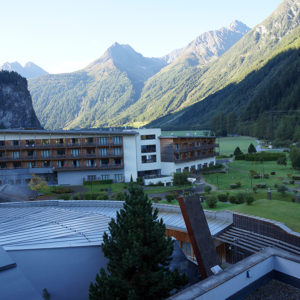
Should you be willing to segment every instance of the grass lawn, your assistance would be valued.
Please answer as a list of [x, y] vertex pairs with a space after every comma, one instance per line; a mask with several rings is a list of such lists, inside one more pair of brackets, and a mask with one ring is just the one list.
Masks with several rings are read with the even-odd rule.
[[158, 186], [148, 187], [144, 188], [145, 193], [148, 194], [156, 194], [168, 192], [173, 191], [181, 190], [185, 189], [189, 189], [193, 186], [190, 185], [186, 185], [188, 186], [172, 186], [162, 187]]
[[94, 193], [102, 191], [100, 190], [103, 189], [110, 189], [111, 191], [116, 193], [121, 192], [126, 188], [127, 188], [128, 184], [124, 183], [103, 184], [97, 184], [93, 183], [93, 184], [84, 185], [84, 187], [88, 189], [89, 192], [93, 192]]
[[241, 149], [242, 152], [247, 153], [248, 153], [248, 148], [251, 143], [255, 146], [257, 146], [257, 143], [255, 138], [243, 136], [238, 136], [240, 137], [227, 137], [219, 138], [217, 139], [217, 143], [219, 143], [219, 149], [220, 155], [228, 155], [233, 154], [234, 151], [237, 146]]
[[[227, 173], [223, 173], [215, 174], [204, 175], [204, 179], [209, 183], [215, 185], [219, 189], [230, 189], [230, 184], [233, 184], [237, 182], [241, 182], [241, 189], [252, 189], [252, 187], [259, 183], [266, 183], [269, 188], [274, 188], [274, 184], [282, 185], [284, 181], [289, 181], [288, 173], [289, 175], [298, 174], [299, 176], [299, 171], [292, 169], [289, 161], [287, 166], [278, 165], [276, 162], [266, 162], [262, 163], [258, 162], [242, 161], [234, 161], [228, 164], [229, 168]], [[251, 179], [249, 174], [249, 170], [255, 170], [259, 174], [270, 174], [269, 178], [257, 179]], [[285, 184], [290, 188], [294, 188], [298, 185], [294, 184]], [[270, 175], [271, 171], [276, 171], [276, 175]]]

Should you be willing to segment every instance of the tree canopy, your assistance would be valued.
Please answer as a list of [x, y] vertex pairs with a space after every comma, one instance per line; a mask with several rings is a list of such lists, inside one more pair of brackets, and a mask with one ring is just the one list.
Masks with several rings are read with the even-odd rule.
[[129, 188], [130, 195], [127, 194], [123, 208], [117, 214], [115, 219], [112, 219], [109, 225], [109, 233], [104, 234], [103, 239], [102, 250], [106, 258], [108, 258], [107, 271], [102, 268], [99, 275], [97, 274], [95, 283], [91, 283], [89, 295], [91, 299], [163, 299], [169, 296], [171, 291], [178, 289], [187, 283], [187, 276], [179, 274], [178, 270], [170, 271], [169, 266], [173, 249], [173, 242], [170, 237], [165, 238], [165, 226], [162, 219], [158, 220], [158, 211], [152, 209], [152, 203], [144, 193], [142, 187], [131, 184]]

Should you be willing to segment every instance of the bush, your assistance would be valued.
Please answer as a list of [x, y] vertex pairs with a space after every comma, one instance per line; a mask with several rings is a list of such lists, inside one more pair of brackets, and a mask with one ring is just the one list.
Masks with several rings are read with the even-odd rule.
[[212, 189], [212, 187], [208, 185], [207, 185], [203, 187], [205, 188], [204, 189], [205, 193], [208, 193], [209, 194]]
[[285, 185], [282, 185], [278, 187], [277, 190], [279, 192], [283, 195], [285, 195], [285, 194], [288, 189]]
[[59, 194], [56, 199], [61, 200], [70, 200], [71, 199], [71, 195], [69, 194]]
[[226, 194], [220, 194], [216, 197], [218, 197], [218, 201], [223, 202], [227, 202], [228, 200], [228, 195]]
[[230, 187], [232, 189], [237, 189], [238, 187], [238, 185], [236, 184], [231, 184]]
[[160, 197], [152, 197], [152, 199], [151, 200], [155, 203], [157, 203], [163, 199]]
[[277, 172], [273, 171], [269, 174], [274, 175], [276, 175], [276, 173]]
[[210, 197], [206, 197], [205, 201], [207, 205], [209, 208], [213, 208], [216, 207], [217, 202], [217, 198], [214, 196], [208, 196]]
[[230, 195], [229, 198], [229, 202], [233, 204], [237, 203], [236, 202], [236, 197], [234, 195]]
[[83, 200], [96, 200], [99, 194], [100, 195], [102, 194], [88, 192], [86, 193], [81, 194]]
[[245, 202], [245, 194], [243, 193], [238, 193], [236, 196], [235, 203], [237, 204], [241, 204]]
[[175, 186], [188, 185], [192, 184], [188, 181], [188, 174], [186, 173], [174, 173], [173, 176], [173, 185]]
[[237, 187], [241, 187], [241, 183], [239, 182], [237, 182], [235, 183]]
[[290, 184], [294, 184], [296, 182], [294, 180], [290, 180], [289, 182]]
[[269, 174], [264, 174], [263, 177], [264, 178], [268, 179], [269, 178]]
[[[108, 193], [99, 193], [96, 197], [96, 198], [93, 199], [100, 200], [108, 200], [109, 198]], [[94, 200], [92, 199], [86, 199], [89, 200]]]
[[62, 186], [55, 186], [52, 188], [52, 192], [58, 194], [62, 194], [71, 193], [74, 191], [71, 188]]
[[300, 176], [298, 175], [293, 175], [292, 178], [294, 180], [300, 180]]
[[169, 201], [169, 203], [173, 201], [171, 200], [175, 200], [176, 198], [177, 197], [173, 194], [167, 194], [165, 197], [168, 203]]
[[85, 181], [84, 180], [83, 185], [87, 185], [100, 184], [112, 184], [113, 182], [113, 180], [111, 179], [107, 179], [105, 180], [101, 180]]
[[276, 183], [274, 184], [274, 188], [278, 188], [279, 185]]
[[253, 187], [253, 191], [256, 195], [257, 191], [257, 187], [255, 187], [257, 186]]
[[245, 198], [247, 205], [251, 205], [255, 200], [254, 197], [248, 194], [248, 196], [247, 194]]
[[253, 179], [260, 179], [260, 175], [255, 175], [254, 174]]
[[240, 149], [239, 147], [236, 147], [233, 154], [234, 154], [235, 158], [236, 156], [240, 156], [244, 154], [243, 153]]
[[122, 192], [117, 192], [119, 193], [115, 194], [115, 199], [121, 201], [125, 199], [126, 195], [126, 194]]
[[251, 143], [248, 148], [248, 153], [256, 153], [257, 152], [255, 146]]
[[292, 147], [290, 153], [290, 157], [292, 165], [293, 168], [295, 169], [299, 169], [300, 167], [300, 148], [296, 147]]
[[73, 200], [81, 200], [82, 198], [81, 194], [79, 193], [74, 194], [71, 198]]
[[286, 166], [287, 165], [287, 161], [286, 156], [282, 156], [277, 159], [277, 163], [278, 165], [282, 165]]
[[257, 186], [255, 187], [260, 188], [266, 188], [267, 187], [266, 183], [260, 183], [255, 185]]
[[258, 152], [260, 153], [247, 154], [239, 155], [234, 158], [237, 160], [256, 161], [262, 161], [260, 162], [267, 161], [276, 161], [281, 157], [285, 157], [287, 156], [283, 153], [271, 152]]
[[142, 186], [144, 184], [143, 179], [142, 177], [137, 177], [136, 182], [137, 184]]
[[107, 192], [108, 190], [108, 188], [100, 188], [99, 191], [103, 192]]
[[249, 172], [251, 177], [253, 178], [253, 177], [258, 175], [257, 171], [253, 170], [250, 170]]

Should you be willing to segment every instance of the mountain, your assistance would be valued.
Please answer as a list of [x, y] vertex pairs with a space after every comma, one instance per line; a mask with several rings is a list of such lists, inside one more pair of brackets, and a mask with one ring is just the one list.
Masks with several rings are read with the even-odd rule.
[[0, 71], [0, 128], [36, 128], [40, 129], [42, 128], [35, 114], [32, 104], [32, 100], [29, 92], [27, 86], [27, 80], [15, 72], [4, 71]]
[[27, 62], [24, 67], [19, 63], [17, 62], [11, 62], [13, 63], [5, 62], [0, 68], [0, 70], [14, 71], [18, 73], [22, 76], [28, 79], [31, 78], [33, 78], [47, 74], [48, 74], [46, 71], [32, 62]]
[[[264, 21], [249, 32], [228, 51], [217, 60], [209, 64], [194, 82], [190, 90], [186, 89], [185, 106], [173, 113], [152, 122], [149, 126], [160, 126], [164, 128], [209, 128], [215, 122], [222, 119], [222, 113], [227, 114], [235, 112], [237, 121], [243, 133], [247, 132], [256, 135], [257, 127], [256, 122], [260, 121], [262, 124], [270, 119], [263, 117], [269, 109], [277, 109], [294, 110], [299, 107], [299, 75], [300, 21], [300, 0], [287, 0], [282, 2], [276, 10]], [[225, 122], [219, 122], [223, 128]], [[192, 80], [187, 80], [186, 85]]]
[[80, 71], [71, 73], [52, 75], [48, 75], [29, 80], [29, 87], [33, 98], [33, 102], [39, 118], [44, 126], [51, 129], [58, 128], [89, 127], [94, 127], [105, 126], [122, 111], [136, 102], [139, 98], [142, 90], [146, 81], [167, 64], [163, 59], [155, 58], [147, 58], [136, 52], [128, 45], [122, 45], [115, 43], [98, 59]]
[[163, 106], [156, 106], [157, 102], [161, 103], [161, 95], [171, 89], [177, 94], [177, 83], [188, 76], [198, 71], [200, 66], [204, 65], [220, 56], [247, 32], [249, 28], [241, 22], [235, 21], [229, 27], [203, 34], [190, 43], [187, 47], [174, 51], [162, 58], [147, 58], [136, 52], [128, 45], [114, 44], [98, 59], [82, 70], [67, 74], [50, 75], [30, 80], [29, 87], [32, 94], [34, 106], [42, 123], [47, 128], [68, 128], [79, 127], [119, 126], [132, 121], [136, 116], [143, 115], [144, 111], [155, 111], [149, 121], [170, 111], [180, 106], [181, 102], [177, 101], [167, 109]]

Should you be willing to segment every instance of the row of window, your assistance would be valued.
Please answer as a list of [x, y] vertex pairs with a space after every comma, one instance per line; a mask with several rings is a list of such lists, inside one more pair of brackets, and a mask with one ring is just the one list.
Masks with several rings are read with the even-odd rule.
[[[88, 137], [84, 139], [84, 143], [91, 144], [95, 143], [99, 143], [101, 145], [105, 145], [109, 144], [109, 138], [107, 137]], [[118, 145], [122, 144], [122, 136], [113, 136], [112, 138], [113, 144]], [[36, 140], [25, 140], [25, 145], [29, 147], [34, 147], [36, 143]], [[65, 144], [67, 139], [63, 138], [58, 138], [60, 139], [55, 139], [55, 144]], [[19, 140], [11, 140], [10, 143], [11, 146], [19, 146], [21, 145], [21, 141]], [[78, 138], [72, 138], [71, 140], [71, 144], [80, 144], [80, 139]], [[44, 145], [49, 145], [50, 143], [50, 139], [41, 139], [41, 144]], [[5, 141], [0, 141], [0, 146], [5, 146]]]
[[[102, 175], [98, 176], [94, 175], [87, 175], [87, 179], [88, 181], [105, 180], [111, 179], [111, 176], [109, 175]], [[114, 174], [114, 181], [116, 182], [120, 182], [124, 181], [124, 177], [123, 174]]]
[[[41, 153], [41, 157], [46, 158], [51, 156], [51, 150], [42, 150]], [[100, 156], [108, 156], [109, 152], [107, 148], [100, 148], [99, 151]], [[122, 153], [122, 148], [113, 148], [112, 155], [121, 155]], [[11, 157], [15, 159], [17, 159], [21, 157], [21, 152], [19, 151], [13, 151]], [[92, 149], [86, 149], [85, 154], [86, 155], [95, 155], [96, 153], [95, 148], [90, 148]], [[81, 152], [81, 149], [71, 149], [71, 155], [74, 156], [79, 156]], [[56, 155], [61, 156], [66, 155], [66, 150], [64, 149], [59, 149], [57, 150], [56, 151]], [[36, 151], [32, 150], [27, 150], [27, 157], [36, 157]], [[4, 151], [0, 151], [0, 157], [5, 157], [5, 153]]]
[[[83, 161], [83, 162], [79, 160], [72, 160], [71, 163], [71, 167], [82, 167], [80, 166], [86, 167], [109, 166], [109, 159], [101, 159], [97, 165], [96, 160], [92, 159], [89, 160]], [[54, 167], [52, 166], [61, 167], [67, 167], [67, 162], [63, 160], [61, 160], [56, 162], [55, 166], [52, 161], [42, 161], [40, 166], [38, 167]], [[119, 166], [122, 164], [122, 160], [118, 158], [117, 158], [113, 160], [113, 165]], [[28, 167], [26, 168], [33, 168], [37, 167], [37, 166], [36, 162], [27, 162], [26, 166]], [[13, 167], [16, 168], [21, 168], [22, 166], [21, 162], [13, 162]], [[7, 168], [7, 166], [6, 162], [0, 162], [0, 168]]]

